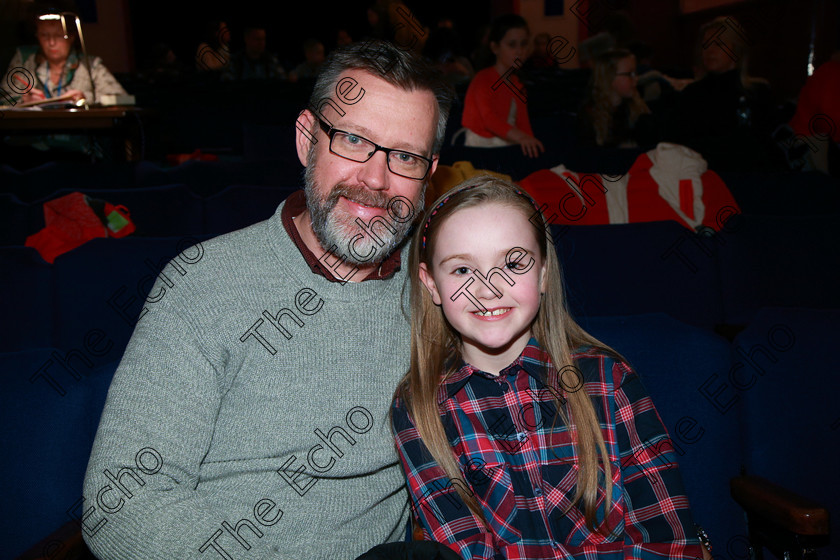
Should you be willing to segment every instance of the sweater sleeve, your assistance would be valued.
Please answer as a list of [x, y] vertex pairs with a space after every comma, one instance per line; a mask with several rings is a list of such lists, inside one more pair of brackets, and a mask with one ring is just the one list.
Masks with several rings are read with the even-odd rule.
[[[189, 304], [174, 291], [141, 316], [111, 385], [94, 443], [84, 482], [82, 513], [82, 533], [87, 545], [101, 560], [120, 559], [216, 558], [220, 553], [213, 539], [221, 535], [224, 521], [235, 524], [226, 512], [213, 511], [198, 486], [200, 466], [210, 447], [223, 393], [217, 378], [225, 363], [210, 356], [203, 339], [212, 335], [203, 333], [192, 324]], [[248, 558], [280, 558], [266, 545], [252, 538]], [[159, 277], [151, 293], [156, 294], [165, 289]]]
[[9, 65], [0, 85], [0, 105], [12, 105], [16, 104], [23, 94], [34, 87], [34, 83], [25, 86], [12, 76], [18, 73], [18, 78], [27, 81], [28, 75], [19, 72], [23, 67], [23, 58], [20, 50], [17, 49]]
[[91, 64], [91, 68], [93, 79], [96, 89], [96, 101], [99, 102], [101, 94], [112, 94], [125, 95], [127, 92], [107, 68], [99, 57], [94, 57]]

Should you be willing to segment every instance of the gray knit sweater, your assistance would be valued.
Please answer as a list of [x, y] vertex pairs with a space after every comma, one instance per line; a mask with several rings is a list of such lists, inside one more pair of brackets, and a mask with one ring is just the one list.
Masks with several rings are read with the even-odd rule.
[[378, 543], [403, 539], [408, 514], [402, 476], [386, 415], [395, 386], [408, 367], [409, 329], [400, 300], [406, 272], [406, 249], [401, 270], [392, 279], [340, 284], [313, 274], [283, 227], [279, 207], [273, 218], [187, 249], [161, 272], [111, 385], [84, 482], [84, 537], [90, 548], [102, 559], [205, 558], [352, 559]]

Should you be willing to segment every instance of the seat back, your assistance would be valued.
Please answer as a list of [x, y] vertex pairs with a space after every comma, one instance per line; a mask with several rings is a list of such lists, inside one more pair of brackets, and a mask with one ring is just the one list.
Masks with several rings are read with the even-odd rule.
[[590, 333], [622, 354], [638, 373], [672, 439], [695, 522], [705, 528], [717, 551], [725, 550], [728, 543], [739, 537], [739, 531], [742, 525], [740, 508], [729, 495], [729, 478], [737, 475], [740, 464], [740, 444], [737, 413], [721, 414], [698, 393], [698, 388], [713, 374], [724, 375], [729, 366], [729, 345], [726, 340], [707, 330], [682, 323], [663, 313], [620, 317], [590, 317], [582, 324]]
[[[56, 259], [55, 265], [56, 291], [55, 315], [58, 327], [58, 346], [66, 351], [83, 348], [87, 336], [103, 337], [101, 344], [106, 348], [111, 341], [111, 347], [97, 362], [116, 359], [121, 356], [136, 323], [144, 308], [149, 308], [166, 295], [165, 290], [177, 290], [180, 278], [189, 273], [190, 262], [179, 258], [175, 264], [166, 264], [180, 252], [200, 242], [199, 238], [187, 237], [152, 238], [129, 237], [122, 239], [96, 239]], [[147, 300], [155, 280], [162, 270], [170, 281]], [[202, 248], [188, 254], [200, 260]]]
[[27, 348], [53, 346], [57, 334], [54, 330], [54, 289], [53, 266], [44, 261], [34, 248], [20, 246], [0, 247], [0, 318], [0, 352], [18, 351]]
[[[117, 364], [113, 362], [88, 372], [79, 381], [64, 377], [56, 357], [62, 353], [50, 347], [0, 354], [0, 370], [4, 373], [3, 389], [0, 393], [0, 420], [6, 428], [0, 432], [0, 445], [9, 452], [0, 464], [0, 477], [6, 482], [0, 486], [0, 502], [7, 513], [0, 527], [0, 539], [4, 543], [2, 558], [14, 558], [71, 519], [79, 518], [90, 502], [82, 506], [82, 483], [109, 385]], [[53, 378], [63, 391], [63, 395], [47, 382], [45, 374]]]
[[840, 533], [837, 521], [840, 516], [840, 486], [835, 478], [840, 461], [840, 408], [837, 403], [838, 372], [836, 346], [840, 336], [840, 310], [821, 310], [794, 308], [767, 308], [758, 311], [747, 328], [737, 336], [732, 347], [732, 371], [728, 381], [731, 397], [740, 399], [740, 421], [744, 445], [744, 463], [748, 474], [760, 476], [827, 507], [832, 521], [831, 545], [820, 554], [827, 558], [840, 558]]
[[747, 324], [761, 307], [840, 308], [840, 252], [837, 248], [837, 233], [840, 228], [840, 215], [797, 217], [782, 217], [747, 215], [734, 216], [729, 222], [723, 234], [719, 236], [719, 262], [725, 322], [735, 324]]
[[722, 319], [716, 259], [712, 257], [716, 249], [710, 239], [695, 234], [673, 221], [583, 226], [552, 225], [552, 235], [564, 275], [568, 301], [574, 315], [579, 317], [664, 312], [687, 323], [710, 329]]

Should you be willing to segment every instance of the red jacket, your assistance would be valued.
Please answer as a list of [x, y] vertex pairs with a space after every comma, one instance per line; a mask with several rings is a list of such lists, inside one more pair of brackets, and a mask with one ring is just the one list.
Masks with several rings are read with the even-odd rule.
[[462, 125], [480, 136], [487, 138], [497, 136], [504, 139], [513, 127], [507, 122], [512, 102], [516, 108], [515, 127], [533, 136], [527, 112], [527, 99], [524, 87], [517, 77], [510, 71], [504, 79], [493, 66], [477, 73], [470, 84], [466, 94], [462, 119]]

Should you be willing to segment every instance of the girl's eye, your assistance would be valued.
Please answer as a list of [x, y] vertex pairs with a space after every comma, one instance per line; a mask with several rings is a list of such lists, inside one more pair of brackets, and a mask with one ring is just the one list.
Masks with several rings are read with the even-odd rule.
[[470, 271], [469, 267], [465, 266], [461, 266], [454, 269], [453, 273], [457, 275], [465, 275], [470, 273]]
[[525, 268], [525, 265], [520, 262], [508, 262], [507, 264], [506, 262], [506, 267], [511, 270], [521, 270]]

